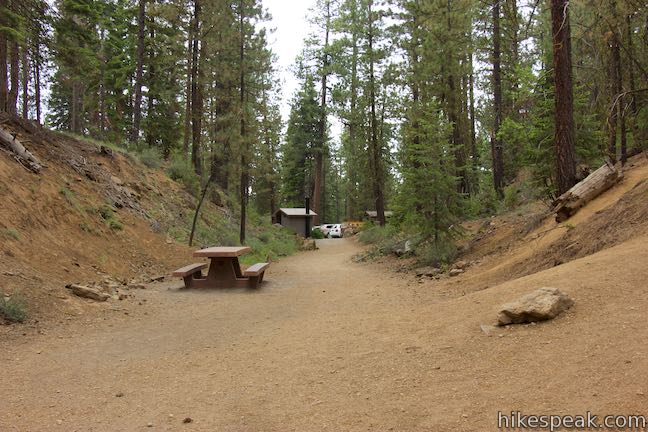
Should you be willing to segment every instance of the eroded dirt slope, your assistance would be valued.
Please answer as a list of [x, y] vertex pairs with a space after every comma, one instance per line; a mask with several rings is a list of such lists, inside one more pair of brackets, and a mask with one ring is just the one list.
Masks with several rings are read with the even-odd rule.
[[121, 283], [135, 279], [147, 280], [152, 276], [164, 274], [189, 259], [191, 250], [176, 243], [162, 233], [165, 221], [192, 209], [194, 200], [180, 186], [156, 170], [150, 169], [130, 156], [114, 151], [110, 154], [102, 153], [100, 146], [48, 131], [34, 128], [31, 124], [0, 117], [4, 128], [15, 132], [21, 141], [47, 166], [38, 176], [26, 170], [5, 151], [0, 151], [0, 290], [10, 294], [20, 291], [28, 300], [30, 317], [29, 326], [35, 326], [35, 321], [58, 320], [81, 313], [89, 307], [85, 301], [67, 296], [64, 285], [73, 282], [102, 282], [107, 276]]

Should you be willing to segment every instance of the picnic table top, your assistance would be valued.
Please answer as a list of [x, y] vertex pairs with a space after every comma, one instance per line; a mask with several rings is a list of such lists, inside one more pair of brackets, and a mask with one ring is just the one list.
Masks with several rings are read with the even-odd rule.
[[234, 247], [212, 247], [196, 251], [193, 254], [194, 257], [205, 257], [214, 258], [233, 257], [237, 257], [251, 251], [251, 247], [239, 246]]

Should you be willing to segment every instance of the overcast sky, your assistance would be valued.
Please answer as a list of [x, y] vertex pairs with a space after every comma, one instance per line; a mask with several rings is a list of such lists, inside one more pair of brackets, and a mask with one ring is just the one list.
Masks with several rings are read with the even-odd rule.
[[314, 6], [316, 0], [263, 0], [263, 4], [273, 17], [269, 27], [276, 29], [274, 33], [269, 36], [270, 46], [278, 58], [278, 67], [281, 78], [284, 82], [281, 92], [282, 100], [282, 113], [284, 121], [288, 121], [290, 99], [298, 86], [298, 82], [290, 71], [296, 57], [301, 51], [310, 30], [306, 17], [308, 10]]

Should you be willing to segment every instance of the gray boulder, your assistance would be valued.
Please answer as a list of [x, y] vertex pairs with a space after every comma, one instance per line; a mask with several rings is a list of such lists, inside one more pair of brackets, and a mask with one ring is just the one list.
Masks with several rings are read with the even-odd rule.
[[543, 287], [510, 303], [503, 305], [499, 313], [497, 325], [501, 326], [549, 320], [554, 318], [571, 307], [574, 303], [572, 299], [558, 289], [555, 288]]

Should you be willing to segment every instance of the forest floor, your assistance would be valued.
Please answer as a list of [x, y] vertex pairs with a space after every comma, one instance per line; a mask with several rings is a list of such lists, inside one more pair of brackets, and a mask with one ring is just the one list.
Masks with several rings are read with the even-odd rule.
[[[175, 282], [154, 285], [140, 293], [138, 303], [117, 304], [100, 310], [93, 320], [71, 321], [42, 333], [16, 338], [0, 352], [4, 378], [0, 381], [0, 431], [134, 431], [138, 430], [253, 431], [389, 430], [402, 431], [480, 431], [497, 430], [497, 412], [521, 411], [530, 414], [645, 414], [648, 385], [648, 329], [645, 323], [648, 294], [645, 284], [648, 261], [648, 237], [642, 236], [602, 252], [485, 290], [469, 292], [453, 279], [420, 283], [413, 277], [394, 273], [379, 264], [356, 264], [350, 258], [362, 249], [353, 239], [318, 241], [320, 248], [274, 263], [261, 290], [185, 291]], [[544, 324], [508, 327], [485, 335], [479, 325], [494, 323], [498, 305], [542, 286], [559, 287], [575, 299], [575, 306], [558, 319]], [[471, 268], [462, 278], [470, 285]]]

